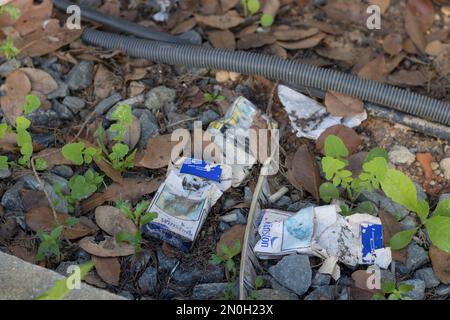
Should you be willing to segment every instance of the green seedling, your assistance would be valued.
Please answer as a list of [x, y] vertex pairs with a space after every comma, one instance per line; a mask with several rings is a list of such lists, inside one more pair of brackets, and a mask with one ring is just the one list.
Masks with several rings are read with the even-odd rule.
[[411, 298], [406, 295], [408, 293], [414, 289], [413, 285], [404, 284], [400, 284], [397, 290], [395, 284], [396, 283], [390, 282], [386, 283], [382, 283], [381, 287], [382, 293], [377, 293], [373, 295], [372, 300], [386, 300], [386, 294], [387, 296], [387, 300], [412, 300]]
[[20, 148], [20, 152], [22, 156], [18, 161], [19, 164], [23, 166], [29, 166], [30, 161], [33, 151], [32, 138], [30, 134], [27, 130], [31, 124], [30, 120], [22, 116], [16, 117], [16, 131], [17, 143]]
[[13, 40], [9, 37], [2, 43], [2, 45], [0, 47], [0, 53], [2, 53], [8, 61], [12, 60], [16, 60], [19, 54], [20, 54], [20, 50], [19, 49], [15, 47]]
[[257, 12], [258, 12], [261, 6], [260, 1], [258, 0], [241, 0], [241, 3], [244, 10], [244, 15], [247, 16], [248, 14], [253, 15]]
[[54, 286], [47, 291], [35, 300], [62, 300], [69, 294], [72, 289], [76, 287], [78, 281], [80, 281], [85, 278], [85, 277], [94, 266], [94, 262], [91, 260], [79, 266], [79, 272], [74, 272], [68, 277], [64, 279], [58, 280], [55, 282]]
[[0, 16], [4, 14], [5, 13], [9, 14], [9, 15], [13, 20], [17, 20], [20, 17], [21, 13], [20, 9], [17, 8], [11, 4], [8, 4], [0, 6]]
[[238, 255], [241, 251], [241, 244], [239, 240], [236, 240], [233, 246], [229, 247], [223, 244], [220, 248], [219, 254], [213, 254], [210, 261], [211, 264], [216, 265], [224, 264], [227, 272], [228, 272], [229, 276], [227, 287], [224, 298], [228, 300], [232, 300], [234, 295], [233, 293], [235, 284], [237, 277], [237, 270], [235, 262], [233, 258]]
[[34, 160], [35, 164], [35, 169], [38, 171], [44, 171], [48, 169], [48, 165], [46, 161], [44, 159], [38, 158]]
[[41, 102], [39, 98], [35, 95], [30, 94], [25, 97], [25, 103], [23, 107], [25, 116], [26, 115], [28, 115], [35, 111], [41, 106]]
[[136, 252], [140, 252], [142, 249], [142, 235], [141, 231], [144, 225], [152, 221], [157, 217], [157, 213], [151, 212], [146, 212], [146, 211], [150, 204], [148, 201], [144, 200], [139, 202], [133, 212], [131, 205], [128, 201], [118, 200], [120, 201], [116, 201], [116, 207], [120, 209], [123, 214], [132, 221], [136, 225], [137, 229], [136, 234], [131, 234], [127, 232], [123, 231], [118, 232], [115, 237], [117, 242], [127, 242], [135, 247]]
[[274, 21], [274, 17], [272, 15], [265, 13], [261, 16], [259, 23], [260, 21], [261, 26], [267, 28], [273, 25]]
[[122, 142], [128, 129], [131, 125], [133, 121], [133, 117], [132, 112], [130, 105], [126, 104], [120, 104], [114, 111], [112, 114], [112, 120], [116, 120], [116, 123], [112, 124], [108, 130], [114, 134], [114, 140], [118, 142]]
[[250, 295], [250, 299], [252, 300], [256, 300], [259, 298], [257, 290], [258, 291], [263, 285], [264, 281], [262, 277], [261, 276], [257, 276], [255, 280], [255, 283], [254, 288], [251, 292]]
[[[450, 199], [441, 201], [437, 206], [432, 217], [429, 218], [430, 207], [427, 201], [418, 199], [416, 187], [410, 178], [400, 171], [388, 168], [387, 154], [382, 148], [376, 148], [370, 151], [362, 166], [362, 171], [358, 177], [353, 178], [350, 171], [346, 169], [348, 162], [345, 158], [349, 153], [343, 142], [337, 136], [328, 136], [325, 142], [325, 156], [322, 160], [322, 166], [326, 177], [329, 181], [320, 186], [320, 193], [322, 200], [328, 203], [332, 200], [340, 198], [338, 187], [344, 188], [350, 201], [355, 202], [363, 190], [373, 191], [381, 189], [387, 197], [416, 214], [420, 220], [420, 225], [416, 228], [399, 232], [391, 238], [390, 245], [393, 250], [398, 250], [407, 246], [420, 228], [425, 227], [429, 236], [434, 245], [445, 252], [450, 253], [450, 239], [448, 235], [450, 231]], [[369, 210], [367, 204], [360, 204], [359, 210]], [[349, 214], [353, 212], [344, 207], [343, 214]]]
[[[11, 128], [8, 124], [4, 123], [0, 123], [0, 139], [2, 139], [7, 133], [11, 132]], [[9, 160], [7, 156], [1, 155], [0, 158], [0, 169], [5, 170], [9, 168]]]
[[205, 92], [203, 95], [204, 98], [206, 102], [224, 101], [225, 99], [225, 97], [224, 96], [219, 94], [219, 92], [209, 93], [210, 92]]
[[94, 159], [99, 159], [101, 155], [101, 150], [98, 148], [90, 147], [86, 147], [82, 141], [77, 143], [73, 143], [67, 144], [62, 148], [61, 152], [65, 159], [69, 160], [76, 165], [91, 164]]
[[132, 153], [129, 154], [129, 149], [128, 145], [121, 143], [116, 143], [112, 148], [112, 152], [108, 155], [108, 159], [112, 166], [115, 170], [122, 171], [133, 168], [134, 164], [134, 160], [137, 150], [136, 148]]

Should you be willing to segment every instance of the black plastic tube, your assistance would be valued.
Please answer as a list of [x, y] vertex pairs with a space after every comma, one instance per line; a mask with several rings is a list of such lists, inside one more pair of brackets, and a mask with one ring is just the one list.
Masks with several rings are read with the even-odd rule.
[[368, 102], [387, 107], [428, 120], [450, 126], [450, 104], [386, 84], [359, 78], [353, 75], [328, 69], [321, 68], [290, 60], [285, 60], [275, 56], [242, 51], [235, 51], [188, 45], [181, 45], [134, 38], [90, 29], [86, 29], [83, 33], [82, 38], [85, 43], [110, 49], [121, 50], [133, 57], [149, 59], [156, 62], [173, 65], [181, 65], [231, 71], [251, 75], [261, 75], [270, 79], [284, 81], [296, 85], [314, 88], [324, 91], [333, 91], [348, 95]]
[[[77, 5], [81, 10], [81, 17], [82, 19], [96, 22], [114, 29], [120, 31], [132, 34], [144, 39], [154, 40], [172, 43], [185, 44], [189, 44], [190, 42], [183, 38], [170, 35], [163, 32], [157, 31], [123, 19], [106, 15], [100, 12], [84, 6]], [[53, 0], [55, 7], [65, 12], [68, 7], [75, 4], [65, 0]]]

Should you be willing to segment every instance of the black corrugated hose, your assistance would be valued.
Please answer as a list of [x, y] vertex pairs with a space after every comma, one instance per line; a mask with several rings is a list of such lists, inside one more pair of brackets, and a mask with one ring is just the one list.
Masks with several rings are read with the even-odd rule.
[[181, 65], [231, 71], [251, 75], [261, 75], [270, 79], [284, 81], [295, 85], [314, 88], [326, 91], [334, 91], [376, 104], [389, 107], [399, 111], [448, 126], [450, 125], [450, 104], [403, 89], [373, 81], [362, 79], [350, 74], [322, 68], [290, 60], [285, 60], [275, 56], [242, 51], [235, 51], [188, 45], [182, 45], [134, 38], [90, 29], [85, 29], [81, 39], [88, 44], [116, 50], [120, 50], [136, 58], [145, 58], [156, 62], [173, 65]]

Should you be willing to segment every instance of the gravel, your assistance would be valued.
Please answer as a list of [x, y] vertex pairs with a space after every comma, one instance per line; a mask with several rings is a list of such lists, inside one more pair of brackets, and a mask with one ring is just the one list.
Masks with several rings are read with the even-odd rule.
[[407, 147], [396, 145], [391, 150], [388, 154], [390, 162], [394, 164], [403, 164], [410, 165], [415, 162], [415, 155], [406, 148]]
[[155, 293], [157, 289], [157, 270], [151, 266], [149, 266], [144, 272], [141, 276], [138, 281], [139, 286], [141, 294], [147, 294], [151, 295], [155, 294]]
[[66, 96], [63, 101], [63, 104], [67, 106], [72, 112], [72, 113], [76, 114], [84, 108], [86, 104], [85, 101], [77, 97], [71, 96]]
[[310, 262], [308, 256], [304, 255], [299, 255], [296, 254], [283, 257], [276, 265], [269, 268], [268, 271], [274, 278], [275, 280], [283, 286], [291, 290], [298, 295], [302, 295], [307, 292], [307, 291], [311, 285], [312, 274]]
[[0, 169], [0, 179], [5, 179], [10, 177], [11, 175], [11, 171], [8, 169]]
[[209, 109], [207, 111], [203, 112], [200, 118], [200, 122], [201, 121], [203, 126], [207, 126], [212, 122], [220, 118], [220, 115], [213, 110]]
[[438, 286], [435, 291], [437, 295], [442, 296], [450, 295], [450, 284], [442, 284]]
[[231, 225], [238, 224], [245, 224], [247, 223], [247, 219], [242, 212], [242, 209], [234, 209], [227, 214], [219, 218], [220, 221], [227, 223]]
[[70, 108], [63, 104], [56, 101], [55, 101], [53, 105], [53, 110], [57, 113], [58, 117], [62, 120], [72, 120], [74, 117], [74, 115], [70, 109]]
[[450, 158], [446, 158], [440, 161], [440, 167], [444, 174], [444, 177], [448, 180], [450, 180]]
[[406, 230], [416, 228], [418, 225], [416, 218], [410, 215], [407, 215], [401, 222], [400, 220], [401, 230]]
[[411, 279], [413, 280], [408, 280], [400, 282], [399, 285], [403, 284], [412, 285], [414, 286], [414, 289], [409, 292], [405, 293], [404, 295], [414, 300], [423, 300], [423, 299], [425, 295], [425, 283], [423, 280], [417, 279]]
[[153, 137], [159, 134], [159, 126], [158, 122], [156, 118], [151, 111], [147, 110], [142, 110], [142, 113], [139, 119], [141, 126], [141, 135], [138, 144], [138, 149], [142, 149], [146, 148], [148, 140], [152, 137]]
[[93, 79], [93, 75], [94, 63], [91, 61], [82, 61], [74, 66], [71, 70], [66, 77], [66, 82], [68, 86], [71, 90], [77, 90], [84, 89], [88, 87], [92, 84]]
[[64, 178], [68, 178], [72, 177], [74, 173], [71, 167], [66, 165], [59, 165], [52, 168], [51, 171], [53, 173]]
[[145, 107], [151, 110], [157, 110], [163, 108], [164, 105], [174, 102], [176, 95], [176, 90], [163, 86], [158, 87], [154, 88], [148, 92], [145, 96]]
[[331, 280], [331, 276], [327, 274], [323, 274], [318, 272], [316, 272], [313, 278], [311, 285], [313, 287], [317, 287], [329, 285]]
[[409, 244], [407, 250], [408, 255], [407, 259], [406, 264], [398, 263], [397, 268], [400, 274], [407, 274], [412, 272], [418, 269], [424, 265], [429, 261], [428, 254], [423, 248], [414, 242]]
[[335, 300], [337, 297], [337, 287], [333, 285], [325, 285], [327, 286], [322, 286], [315, 289], [309, 294], [305, 297], [305, 300]]
[[47, 95], [47, 99], [51, 100], [54, 99], [59, 98], [63, 98], [70, 94], [69, 87], [66, 83], [56, 80], [58, 85], [58, 88]]
[[98, 115], [102, 115], [107, 112], [108, 112], [110, 108], [121, 100], [122, 100], [122, 97], [120, 93], [113, 93], [112, 95], [98, 103], [96, 107], [95, 108], [95, 113]]
[[439, 279], [438, 279], [434, 273], [433, 269], [430, 267], [428, 268], [424, 268], [416, 271], [415, 274], [415, 278], [419, 279], [424, 281], [425, 283], [426, 288], [432, 288], [437, 287], [440, 283]]

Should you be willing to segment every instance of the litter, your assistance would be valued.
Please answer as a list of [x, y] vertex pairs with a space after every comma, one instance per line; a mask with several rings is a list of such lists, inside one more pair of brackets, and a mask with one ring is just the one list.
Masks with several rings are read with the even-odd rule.
[[359, 264], [377, 265], [381, 268], [387, 268], [392, 260], [390, 247], [385, 248], [383, 244], [382, 226], [379, 218], [366, 214], [354, 214], [345, 218], [339, 214], [340, 208], [334, 205], [316, 207], [307, 207], [296, 213], [285, 212], [271, 209], [262, 210], [257, 220], [258, 230], [261, 239], [257, 242], [254, 251], [261, 260], [275, 258], [293, 253], [300, 253], [318, 256], [326, 260], [320, 271], [338, 278], [340, 273], [336, 265], [337, 261], [353, 267]]
[[367, 119], [367, 115], [366, 111], [353, 117], [339, 117], [330, 115], [327, 111], [326, 108], [316, 101], [284, 85], [278, 85], [278, 95], [282, 104], [288, 114], [292, 127], [296, 132], [298, 137], [304, 137], [310, 139], [316, 140], [326, 129], [335, 125], [342, 124], [348, 127], [352, 128], [360, 125], [363, 121]]
[[[211, 123], [205, 132], [213, 138], [214, 144], [219, 148], [222, 154], [210, 159], [204, 154], [205, 160], [218, 163], [224, 163], [232, 167], [232, 187], [238, 187], [243, 180], [247, 177], [253, 165], [258, 161], [258, 144], [253, 144], [259, 139], [251, 139], [250, 132], [251, 129], [261, 130], [266, 129], [277, 129], [277, 123], [270, 120], [267, 116], [263, 114], [248, 100], [241, 96], [236, 99], [228, 110], [224, 118], [218, 120]], [[271, 152], [275, 154], [274, 143], [277, 137], [273, 132], [270, 137], [271, 139]]]
[[223, 164], [211, 164], [204, 161], [184, 157], [178, 160], [169, 171], [166, 179], [159, 188], [148, 209], [148, 212], [154, 212], [158, 214], [157, 218], [145, 226], [145, 232], [149, 235], [164, 241], [186, 252], [190, 250], [211, 208], [227, 189], [231, 187], [231, 168]]

